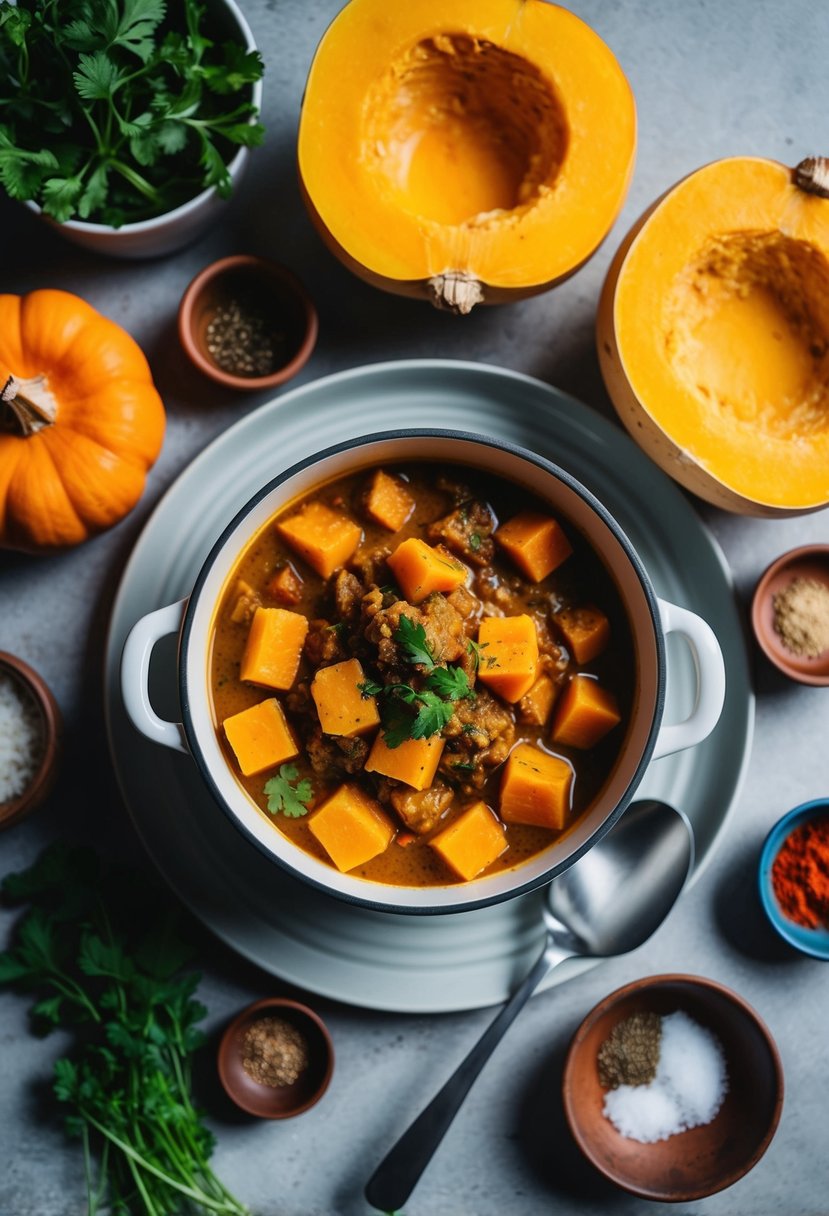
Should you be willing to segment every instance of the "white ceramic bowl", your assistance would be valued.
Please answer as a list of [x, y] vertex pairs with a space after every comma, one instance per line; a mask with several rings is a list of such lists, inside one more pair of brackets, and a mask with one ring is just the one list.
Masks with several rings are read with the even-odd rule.
[[[507, 899], [541, 885], [568, 867], [607, 831], [627, 807], [651, 759], [695, 745], [708, 735], [718, 721], [724, 699], [725, 677], [721, 651], [711, 628], [692, 612], [658, 599], [633, 547], [611, 515], [583, 485], [545, 459], [508, 444], [478, 436], [445, 431], [399, 431], [355, 439], [291, 467], [263, 488], [231, 521], [205, 561], [189, 599], [155, 611], [137, 622], [126, 641], [122, 661], [122, 696], [134, 725], [150, 739], [191, 754], [219, 807], [244, 834], [273, 861], [313, 886], [347, 900], [385, 911], [421, 913], [460, 911]], [[635, 650], [636, 685], [630, 717], [617, 761], [595, 800], [569, 833], [538, 855], [503, 872], [466, 883], [422, 888], [393, 886], [343, 874], [297, 847], [261, 812], [234, 776], [220, 745], [212, 719], [208, 656], [214, 612], [239, 555], [261, 527], [284, 505], [339, 477], [388, 462], [419, 459], [465, 465], [518, 482], [549, 503], [553, 511], [584, 536], [610, 571], [628, 617]], [[698, 683], [696, 706], [688, 719], [678, 724], [662, 723], [666, 670], [665, 634], [683, 634], [695, 655]], [[153, 710], [147, 689], [152, 648], [164, 635], [179, 632], [178, 679], [183, 723], [164, 722]]]
[[[91, 251], [109, 256], [137, 259], [156, 257], [173, 252], [193, 242], [221, 217], [229, 200], [221, 198], [214, 187], [209, 187], [179, 207], [150, 219], [115, 227], [78, 220], [70, 220], [59, 223], [44, 214], [38, 204], [28, 200], [25, 205], [68, 240]], [[235, 0], [209, 0], [210, 18], [216, 22], [224, 37], [241, 41], [249, 52], [257, 49], [250, 26]], [[227, 165], [235, 192], [249, 160], [251, 149], [241, 146]], [[251, 100], [259, 113], [262, 103], [262, 79], [251, 85]]]

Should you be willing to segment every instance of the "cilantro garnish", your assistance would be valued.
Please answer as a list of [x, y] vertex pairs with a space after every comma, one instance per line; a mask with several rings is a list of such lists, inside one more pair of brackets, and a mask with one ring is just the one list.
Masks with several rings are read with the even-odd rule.
[[480, 668], [482, 661], [487, 668], [497, 665], [497, 658], [494, 656], [485, 656], [482, 652], [488, 647], [489, 643], [479, 644], [477, 641], [470, 639], [467, 644], [467, 651], [473, 657], [476, 673]]
[[442, 699], [455, 701], [474, 698], [475, 693], [469, 682], [466, 672], [461, 667], [435, 667], [424, 680], [424, 687], [429, 690], [438, 694]]
[[0, 184], [12, 198], [35, 201], [58, 223], [76, 217], [115, 226], [165, 213], [213, 185], [224, 198], [232, 192], [228, 164], [238, 145], [260, 145], [264, 134], [248, 96], [250, 85], [262, 77], [262, 57], [236, 42], [209, 37], [203, 28], [204, 6], [196, 0], [169, 5], [163, 0], [88, 0], [72, 3], [38, 0], [0, 0], [0, 78], [10, 86], [4, 90], [0, 128]]
[[403, 652], [408, 662], [414, 665], [421, 665], [430, 670], [435, 666], [435, 656], [428, 642], [425, 630], [422, 624], [402, 615], [393, 636], [394, 640]]
[[6, 951], [0, 954], [0, 986], [11, 985], [36, 994], [31, 1013], [39, 1030], [61, 1029], [60, 1056], [54, 1063], [53, 1092], [60, 1106], [66, 1132], [81, 1143], [88, 1197], [84, 1212], [164, 1214], [186, 1210], [222, 1216], [251, 1216], [213, 1174], [209, 1161], [213, 1140], [195, 1103], [191, 1085], [192, 1056], [207, 1040], [198, 1025], [208, 1011], [194, 996], [200, 976], [180, 970], [190, 957], [163, 894], [143, 875], [109, 865], [91, 851], [60, 844], [51, 845], [29, 869], [3, 878], [3, 899], [28, 904]]
[[267, 810], [274, 815], [281, 812], [287, 817], [296, 818], [306, 815], [313, 797], [313, 786], [309, 779], [298, 780], [298, 770], [296, 764], [284, 764], [280, 766], [279, 773], [267, 781], [263, 790], [267, 798]]

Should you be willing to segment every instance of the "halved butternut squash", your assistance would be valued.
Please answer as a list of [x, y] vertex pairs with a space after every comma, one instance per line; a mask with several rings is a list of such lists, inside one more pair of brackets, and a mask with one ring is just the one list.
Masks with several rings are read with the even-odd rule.
[[644, 214], [628, 235], [611, 266], [602, 292], [597, 331], [599, 358], [608, 390], [620, 417], [636, 441], [669, 475], [695, 494], [720, 507], [745, 515], [778, 516], [815, 510], [829, 503], [829, 159], [812, 157], [794, 169], [759, 157], [736, 157], [706, 165], [675, 185]]
[[306, 85], [298, 139], [299, 174], [309, 211], [329, 246], [354, 272], [376, 285], [399, 294], [428, 297], [437, 305], [465, 314], [478, 302], [494, 303], [543, 291], [571, 274], [596, 250], [620, 210], [631, 176], [636, 140], [635, 107], [630, 87], [612, 52], [588, 26], [566, 9], [538, 0], [350, 0], [331, 24], [318, 47]]

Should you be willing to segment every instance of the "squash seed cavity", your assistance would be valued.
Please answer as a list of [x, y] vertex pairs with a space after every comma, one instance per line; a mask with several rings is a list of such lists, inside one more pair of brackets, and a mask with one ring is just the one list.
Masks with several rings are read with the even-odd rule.
[[444, 226], [479, 225], [494, 215], [530, 208], [555, 181], [567, 151], [569, 131], [565, 110], [552, 83], [530, 62], [490, 42], [462, 34], [442, 34], [421, 41], [397, 58], [365, 98], [362, 154], [403, 211]]
[[829, 263], [820, 251], [807, 242], [776, 232], [738, 232], [717, 236], [706, 245], [676, 279], [664, 308], [665, 353], [676, 375], [687, 390], [736, 422], [788, 441], [829, 432]]

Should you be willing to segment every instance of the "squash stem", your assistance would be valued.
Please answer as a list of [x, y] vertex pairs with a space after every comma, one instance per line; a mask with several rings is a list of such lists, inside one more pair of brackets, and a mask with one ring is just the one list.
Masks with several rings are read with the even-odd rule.
[[19, 378], [9, 375], [0, 392], [0, 431], [15, 432], [28, 437], [53, 424], [57, 413], [57, 403], [48, 386], [46, 376], [42, 374], [28, 379]]
[[801, 189], [824, 198], [829, 198], [829, 157], [807, 157], [798, 164], [794, 171], [795, 184]]

